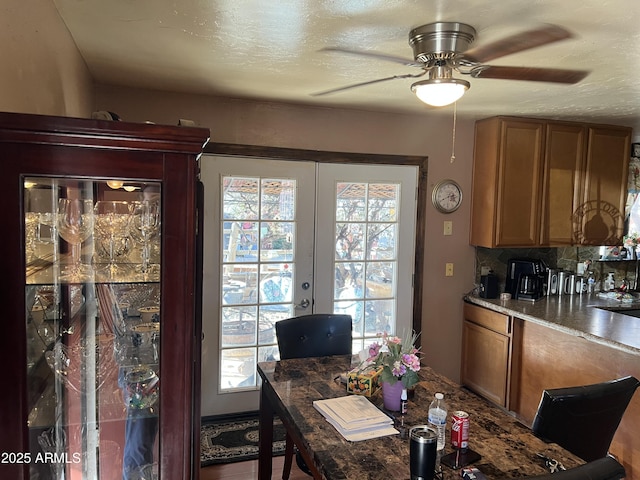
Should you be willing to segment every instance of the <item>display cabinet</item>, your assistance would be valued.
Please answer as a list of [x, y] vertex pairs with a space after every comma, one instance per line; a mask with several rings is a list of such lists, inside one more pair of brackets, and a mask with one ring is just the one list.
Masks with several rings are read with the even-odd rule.
[[1, 214], [4, 233], [0, 237], [3, 271], [1, 282], [4, 318], [0, 346], [4, 390], [0, 396], [0, 478], [45, 479], [197, 479], [199, 468], [199, 370], [201, 329], [199, 311], [198, 205], [201, 192], [198, 181], [198, 158], [210, 132], [205, 129], [2, 113], [0, 117], [0, 149], [2, 161]]

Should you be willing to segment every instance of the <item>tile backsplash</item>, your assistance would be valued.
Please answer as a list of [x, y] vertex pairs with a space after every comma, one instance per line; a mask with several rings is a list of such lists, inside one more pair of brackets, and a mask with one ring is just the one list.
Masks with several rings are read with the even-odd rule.
[[531, 258], [543, 260], [547, 266], [575, 272], [579, 263], [589, 260], [593, 263], [589, 268], [594, 272], [596, 280], [601, 280], [609, 272], [613, 272], [618, 286], [624, 278], [632, 288], [635, 282], [637, 261], [613, 261], [609, 262], [599, 261], [600, 255], [600, 247], [574, 247], [542, 248], [492, 249], [480, 247], [476, 247], [476, 284], [480, 284], [481, 267], [489, 267], [498, 276], [499, 292], [504, 291], [508, 259], [514, 258]]

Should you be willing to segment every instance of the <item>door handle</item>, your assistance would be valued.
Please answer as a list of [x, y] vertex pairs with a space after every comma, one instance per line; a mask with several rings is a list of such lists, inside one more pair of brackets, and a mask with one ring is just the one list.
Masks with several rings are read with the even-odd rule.
[[303, 298], [299, 304], [294, 304], [294, 307], [297, 309], [306, 309], [310, 304], [310, 300], [306, 298]]

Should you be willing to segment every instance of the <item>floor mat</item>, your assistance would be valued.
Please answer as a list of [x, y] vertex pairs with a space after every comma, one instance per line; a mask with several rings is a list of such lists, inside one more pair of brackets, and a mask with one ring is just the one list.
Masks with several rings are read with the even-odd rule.
[[[257, 412], [255, 415], [243, 416], [236, 418], [225, 416], [224, 418], [207, 420], [203, 419], [201, 429], [201, 466], [236, 462], [257, 459], [259, 451], [258, 445], [259, 437], [259, 418]], [[275, 417], [274, 426], [273, 456], [284, 455], [286, 431], [280, 420]]]

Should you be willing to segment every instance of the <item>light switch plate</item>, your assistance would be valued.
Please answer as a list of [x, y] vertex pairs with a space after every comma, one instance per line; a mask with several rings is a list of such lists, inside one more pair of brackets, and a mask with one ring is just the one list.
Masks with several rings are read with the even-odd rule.
[[443, 234], [446, 236], [448, 236], [452, 235], [452, 221], [444, 221], [444, 230]]

